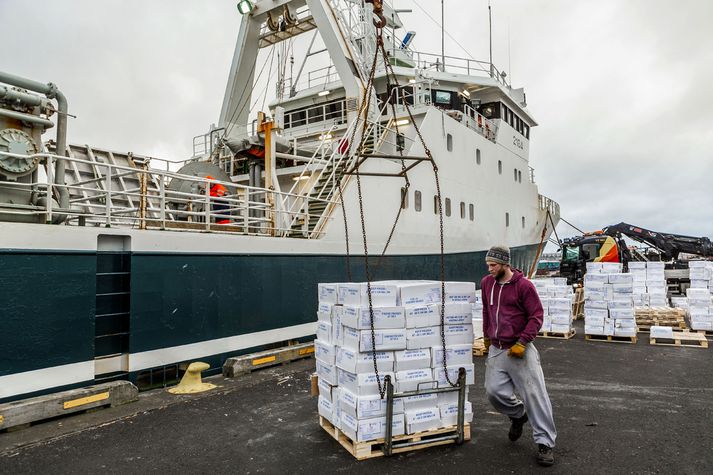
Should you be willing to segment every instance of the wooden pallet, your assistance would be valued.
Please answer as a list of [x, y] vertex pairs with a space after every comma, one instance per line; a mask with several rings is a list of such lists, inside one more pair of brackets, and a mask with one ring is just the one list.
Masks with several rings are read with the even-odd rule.
[[[358, 460], [362, 460], [384, 456], [383, 449], [384, 439], [378, 439], [370, 441], [359, 442], [355, 442], [325, 418], [320, 415], [319, 420], [320, 426], [331, 436], [336, 440], [351, 454]], [[457, 435], [457, 426], [451, 426], [444, 428], [412, 434], [396, 436], [392, 437], [394, 442], [419, 442], [448, 435]], [[397, 448], [393, 448], [392, 453], [394, 454], [408, 452], [438, 446], [455, 444], [455, 440], [440, 440], [421, 445]], [[464, 427], [464, 441], [469, 441], [471, 438], [470, 423], [466, 423]]]
[[479, 339], [474, 341], [473, 348], [473, 355], [477, 357], [481, 357], [487, 355], [488, 353], [488, 349], [486, 349], [482, 339]]
[[572, 310], [573, 320], [582, 319], [584, 318], [584, 290], [581, 286], [575, 290], [575, 296], [574, 301], [572, 305]]
[[636, 344], [638, 339], [637, 336], [628, 337], [628, 336], [601, 335], [585, 335], [585, 340], [590, 341], [596, 341], [616, 343], [621, 343]]
[[646, 333], [650, 332], [650, 328], [653, 326], [662, 326], [674, 328], [676, 330], [680, 330], [684, 331], [688, 330], [688, 326], [683, 322], [676, 322], [675, 324], [671, 324], [662, 322], [657, 322], [641, 323], [637, 320], [638, 331]]
[[572, 339], [576, 334], [576, 329], [572, 328], [568, 333], [552, 332], [544, 332], [538, 333], [538, 338], [566, 339]]
[[696, 333], [702, 334], [706, 336], [713, 336], [713, 331], [707, 330], [695, 330]]
[[656, 338], [650, 337], [650, 345], [674, 346], [679, 347], [708, 348], [708, 341], [705, 336], [700, 333], [683, 331], [684, 332], [673, 331], [673, 339]]

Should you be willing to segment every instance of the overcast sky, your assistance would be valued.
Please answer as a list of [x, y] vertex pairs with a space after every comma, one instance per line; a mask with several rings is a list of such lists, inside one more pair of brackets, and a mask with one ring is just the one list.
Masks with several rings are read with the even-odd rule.
[[[585, 1], [559, 0], [493, 0], [494, 62], [499, 69], [508, 71], [515, 87], [525, 87], [529, 108], [540, 124], [531, 132], [531, 160], [540, 192], [560, 202], [563, 217], [587, 231], [622, 221], [665, 232], [713, 236], [713, 35], [709, 32], [713, 16], [713, 1], [613, 0]], [[0, 14], [6, 46], [0, 54], [0, 69], [44, 82], [54, 81], [68, 96], [70, 112], [78, 116], [69, 125], [69, 141], [174, 160], [190, 157], [192, 137], [205, 132], [218, 119], [240, 19], [233, 0], [0, 0]], [[488, 60], [487, 0], [445, 0], [445, 17], [447, 54], [467, 57], [457, 41], [475, 58]], [[440, 22], [439, 0], [396, 0], [396, 8], [412, 8], [414, 13], [402, 15], [408, 29], [416, 30], [415, 49], [439, 53], [440, 31], [420, 7]], [[567, 225], [559, 225], [560, 236], [574, 234]]]

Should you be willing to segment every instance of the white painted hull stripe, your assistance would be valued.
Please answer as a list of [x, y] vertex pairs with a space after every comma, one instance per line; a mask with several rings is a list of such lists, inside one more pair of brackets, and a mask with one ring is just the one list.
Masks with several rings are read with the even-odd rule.
[[[143, 352], [129, 355], [129, 371], [134, 372], [149, 368], [171, 364], [180, 361], [193, 360], [219, 354], [227, 353], [316, 334], [316, 321], [305, 324], [212, 340]], [[77, 383], [93, 380], [95, 375], [122, 369], [116, 366], [120, 359], [112, 358], [111, 365], [107, 366], [108, 361], [94, 360], [46, 368], [9, 375], [0, 376], [0, 399]]]

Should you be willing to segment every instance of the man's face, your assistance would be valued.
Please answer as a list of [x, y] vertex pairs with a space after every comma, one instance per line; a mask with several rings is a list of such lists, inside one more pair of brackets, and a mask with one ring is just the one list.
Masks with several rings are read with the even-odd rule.
[[505, 265], [489, 261], [488, 260], [487, 264], [490, 275], [497, 279], [504, 277], [506, 271], [506, 267]]

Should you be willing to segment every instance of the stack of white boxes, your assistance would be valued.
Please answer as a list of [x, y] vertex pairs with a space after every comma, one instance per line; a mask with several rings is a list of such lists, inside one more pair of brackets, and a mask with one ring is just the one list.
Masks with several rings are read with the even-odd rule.
[[633, 291], [634, 305], [637, 307], [669, 307], [667, 295], [667, 285], [664, 273], [664, 263], [656, 261], [643, 262], [637, 261], [633, 261], [628, 264], [629, 272], [633, 277], [634, 285]]
[[[315, 343], [316, 366], [319, 383], [319, 414], [327, 419], [356, 443], [385, 437], [386, 398], [382, 399], [374, 369], [367, 283], [342, 283], [337, 284], [319, 284], [319, 300], [317, 339]], [[441, 283], [432, 281], [383, 281], [371, 283], [376, 360], [382, 388], [386, 374], [390, 376], [396, 393], [448, 385], [443, 364], [443, 346], [440, 327]], [[459, 367], [466, 368], [466, 384], [474, 384], [474, 368], [472, 360], [473, 330], [472, 323], [476, 284], [464, 282], [446, 282], [445, 297], [445, 336], [447, 369], [450, 380], [456, 383]], [[448, 393], [424, 395], [395, 399], [393, 417], [392, 435], [409, 434], [454, 425], [457, 418], [457, 391]], [[466, 422], [472, 421], [472, 406], [466, 401]]]
[[574, 295], [573, 288], [568, 285], [565, 278], [544, 278], [531, 280], [540, 298], [543, 308], [544, 313], [543, 324], [539, 333], [570, 334], [572, 323], [572, 307]]
[[690, 319], [690, 325], [692, 330], [700, 330], [713, 331], [713, 300], [711, 294], [713, 291], [713, 261], [689, 261], [689, 274], [691, 285], [686, 291], [687, 295], [688, 312]]
[[584, 281], [584, 291], [585, 299], [584, 310], [586, 335], [603, 335], [629, 337], [636, 337], [637, 330], [634, 309], [634, 299], [633, 295], [634, 279], [632, 275], [627, 273], [622, 273], [621, 263], [587, 263], [587, 270]]

